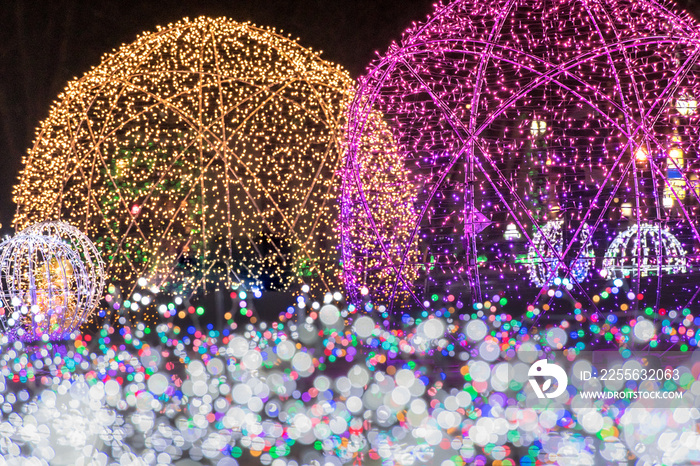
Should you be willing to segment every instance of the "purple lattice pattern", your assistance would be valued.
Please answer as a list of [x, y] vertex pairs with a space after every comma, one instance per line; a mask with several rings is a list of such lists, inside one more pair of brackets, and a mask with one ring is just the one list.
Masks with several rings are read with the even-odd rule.
[[[350, 297], [356, 301], [366, 294], [375, 301], [393, 306], [467, 306], [505, 295], [547, 309], [602, 311], [642, 310], [646, 305], [688, 306], [697, 299], [699, 173], [697, 99], [700, 95], [700, 38], [696, 21], [655, 1], [498, 1], [490, 2], [458, 1], [439, 7], [427, 21], [412, 28], [367, 70], [350, 110], [342, 208], [344, 276]], [[631, 237], [622, 257], [610, 245], [620, 233]], [[641, 224], [651, 224], [659, 233], [638, 240], [633, 234]], [[558, 235], [542, 233], [547, 222], [562, 222]], [[604, 262], [615, 271], [601, 274]]]

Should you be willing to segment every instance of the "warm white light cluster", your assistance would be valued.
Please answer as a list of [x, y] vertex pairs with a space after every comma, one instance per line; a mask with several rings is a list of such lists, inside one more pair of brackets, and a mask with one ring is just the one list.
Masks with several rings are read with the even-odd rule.
[[339, 154], [339, 134], [344, 106], [352, 84], [347, 72], [272, 30], [234, 21], [201, 17], [162, 27], [105, 56], [100, 64], [80, 78], [70, 82], [38, 130], [35, 143], [24, 160], [24, 168], [13, 195], [18, 205], [15, 227], [50, 218], [64, 218], [90, 235], [104, 254], [108, 276], [130, 289], [139, 277], [186, 291], [215, 288], [243, 282], [281, 290], [302, 280], [323, 289], [335, 282], [338, 269], [333, 224]]

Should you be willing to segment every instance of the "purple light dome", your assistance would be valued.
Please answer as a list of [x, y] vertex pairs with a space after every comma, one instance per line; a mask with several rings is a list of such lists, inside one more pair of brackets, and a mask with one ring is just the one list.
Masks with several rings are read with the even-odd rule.
[[[700, 211], [699, 154], [700, 26], [688, 15], [656, 1], [506, 1], [480, 2], [464, 0], [438, 6], [432, 16], [411, 28], [367, 69], [350, 110], [341, 212], [344, 276], [350, 298], [358, 302], [365, 296], [389, 309], [449, 307], [471, 309], [505, 296], [522, 302], [531, 313], [628, 312], [652, 306], [686, 307], [697, 304]], [[613, 247], [616, 237], [632, 228], [658, 229], [658, 234], [638, 235], [624, 248]], [[604, 273], [625, 266], [628, 274]]]

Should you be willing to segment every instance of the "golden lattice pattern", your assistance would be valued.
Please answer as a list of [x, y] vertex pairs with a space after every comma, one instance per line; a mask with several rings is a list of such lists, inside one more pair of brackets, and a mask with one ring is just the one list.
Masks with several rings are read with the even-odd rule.
[[335, 216], [336, 173], [339, 156], [338, 131], [352, 84], [347, 72], [273, 30], [224, 19], [199, 18], [165, 26], [105, 56], [100, 64], [81, 77], [70, 82], [39, 127], [35, 142], [24, 158], [20, 181], [13, 191], [18, 208], [14, 223], [18, 230], [34, 222], [59, 218], [75, 225], [94, 239], [105, 260], [107, 276], [130, 287], [142, 276], [157, 285], [199, 290], [245, 283], [279, 290], [303, 282], [325, 289], [333, 287], [338, 275], [337, 244], [332, 220]]

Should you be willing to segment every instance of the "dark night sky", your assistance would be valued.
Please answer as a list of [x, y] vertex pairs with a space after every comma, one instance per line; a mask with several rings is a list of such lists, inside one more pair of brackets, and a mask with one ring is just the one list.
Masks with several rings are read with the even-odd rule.
[[[47, 115], [51, 103], [69, 80], [82, 74], [98, 63], [103, 54], [133, 40], [141, 31], [154, 30], [156, 25], [165, 25], [187, 16], [225, 16], [236, 21], [250, 21], [261, 26], [272, 26], [299, 38], [301, 45], [324, 51], [323, 57], [347, 67], [353, 77], [359, 76], [378, 51], [382, 52], [414, 21], [423, 21], [433, 9], [431, 0], [154, 0], [0, 0], [0, 161], [0, 221], [3, 233], [9, 233], [15, 207], [11, 198], [11, 189], [18, 175], [21, 157], [31, 144], [35, 128]], [[678, 4], [700, 17], [700, 0], [678, 0]]]

